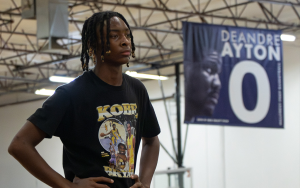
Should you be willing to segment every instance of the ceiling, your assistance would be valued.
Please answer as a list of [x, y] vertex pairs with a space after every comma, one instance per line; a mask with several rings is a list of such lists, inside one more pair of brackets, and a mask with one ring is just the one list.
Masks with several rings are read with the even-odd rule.
[[[183, 56], [183, 45], [181, 29], [181, 21], [198, 22], [204, 23], [268, 29], [279, 29], [286, 33], [295, 34], [299, 39], [300, 33], [300, 0], [266, 0], [262, 1], [254, 0], [250, 1], [246, 0], [110, 0], [68, 0], [69, 27], [68, 38], [58, 40], [58, 43], [65, 49], [58, 52], [48, 52], [42, 50], [43, 46], [48, 43], [47, 39], [37, 39], [37, 19], [23, 19], [21, 13], [21, 0], [0, 0], [0, 107], [15, 104], [42, 99], [46, 98], [34, 94], [36, 89], [47, 88], [55, 88], [59, 85], [51, 82], [47, 79], [53, 75], [62, 75], [74, 77], [82, 74], [81, 64], [79, 58], [81, 50], [81, 31], [84, 21], [94, 13], [104, 10], [111, 10], [119, 12], [124, 15], [132, 29], [136, 48], [136, 58], [130, 60], [130, 68], [124, 67], [124, 71], [131, 70], [156, 74], [159, 67], [161, 75], [174, 75], [174, 64], [182, 64]], [[295, 45], [300, 45], [300, 40], [296, 38]]]

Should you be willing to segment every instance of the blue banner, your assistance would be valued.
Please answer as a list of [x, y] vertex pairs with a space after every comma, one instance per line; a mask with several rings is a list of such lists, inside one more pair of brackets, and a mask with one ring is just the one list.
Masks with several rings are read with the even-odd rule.
[[185, 97], [185, 123], [226, 125], [239, 126], [266, 127], [283, 128], [283, 110], [282, 53], [281, 31], [276, 30], [256, 29], [218, 25], [213, 25], [197, 23], [182, 22], [183, 26], [184, 52]]

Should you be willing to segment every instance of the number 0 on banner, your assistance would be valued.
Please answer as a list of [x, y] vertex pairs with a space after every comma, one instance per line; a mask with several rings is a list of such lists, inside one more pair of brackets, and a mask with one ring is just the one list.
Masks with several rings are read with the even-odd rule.
[[[264, 68], [259, 64], [254, 61], [246, 60], [240, 62], [235, 65], [231, 73], [229, 80], [229, 96], [230, 104], [236, 116], [242, 121], [246, 123], [252, 124], [257, 123], [264, 119], [267, 114], [269, 110], [270, 104], [270, 83], [266, 72]], [[252, 74], [255, 78], [257, 87], [257, 101], [256, 105], [254, 109], [250, 111], [250, 110], [246, 109], [244, 104], [243, 99], [242, 85], [244, 76], [248, 73]]]

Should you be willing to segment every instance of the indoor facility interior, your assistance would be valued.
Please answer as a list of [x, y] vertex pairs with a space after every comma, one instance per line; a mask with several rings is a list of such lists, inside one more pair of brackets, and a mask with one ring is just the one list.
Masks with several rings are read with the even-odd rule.
[[[51, 92], [64, 83], [52, 81], [53, 75], [73, 79], [83, 74], [80, 58], [82, 46], [81, 34], [84, 21], [95, 13], [108, 10], [119, 12], [125, 17], [131, 28], [136, 49], [134, 58], [130, 58], [129, 67], [123, 65], [123, 73], [139, 78], [146, 87], [161, 129], [159, 136], [160, 142], [160, 154], [155, 174], [151, 186], [153, 188], [293, 188], [300, 188], [300, 0], [0, 0], [0, 188], [47, 188], [48, 186], [31, 175], [7, 151], [10, 142], [26, 121], [43, 103], [49, 96], [39, 93], [43, 90]], [[294, 37], [286, 40], [282, 38], [283, 126], [278, 128], [211, 124], [190, 124], [184, 122], [185, 112], [184, 39], [182, 28], [182, 22], [190, 22], [256, 29], [279, 30], [284, 34]], [[50, 139], [45, 139], [37, 146], [37, 150], [52, 168], [63, 175], [62, 160], [62, 144], [59, 138], [54, 137]], [[139, 163], [135, 172], [139, 173]], [[90, 60], [90, 69], [94, 66]]]

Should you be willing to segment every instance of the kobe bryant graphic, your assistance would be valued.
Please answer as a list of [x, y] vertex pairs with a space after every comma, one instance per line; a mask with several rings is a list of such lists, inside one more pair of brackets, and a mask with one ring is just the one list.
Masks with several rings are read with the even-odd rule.
[[128, 119], [128, 120], [124, 121], [124, 124], [116, 118], [109, 118], [102, 122], [99, 131], [99, 141], [102, 147], [108, 152], [109, 156], [105, 155], [107, 159], [107, 166], [104, 166], [106, 171], [110, 177], [114, 175], [112, 174], [120, 173], [123, 178], [127, 177], [134, 173], [134, 159], [135, 137], [135, 129], [132, 125], [132, 121]]

